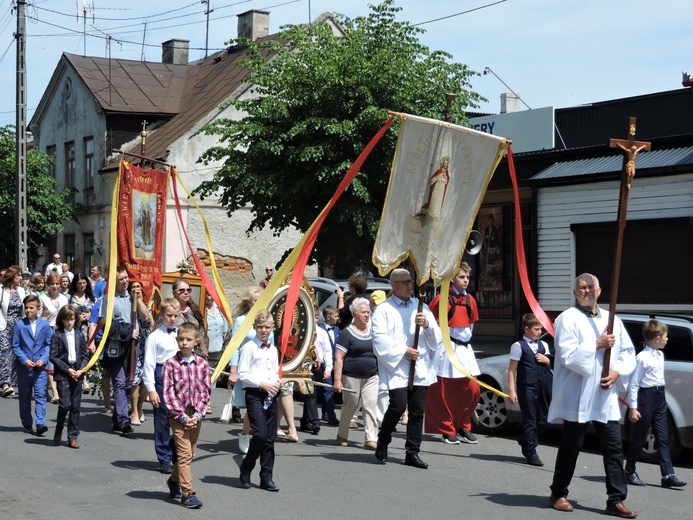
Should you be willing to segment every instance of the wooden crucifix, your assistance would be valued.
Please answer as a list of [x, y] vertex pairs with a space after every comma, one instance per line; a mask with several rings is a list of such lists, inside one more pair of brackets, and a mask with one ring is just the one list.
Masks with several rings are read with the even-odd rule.
[[[638, 153], [643, 150], [650, 150], [651, 142], [635, 141], [636, 125], [636, 117], [630, 117], [628, 123], [628, 138], [624, 140], [618, 139], [609, 139], [609, 146], [613, 148], [620, 148], [624, 153], [617, 217], [618, 232], [612, 272], [610, 300], [609, 307], [609, 318], [607, 328], [607, 334], [612, 334], [614, 325], [618, 292], [623, 239], [626, 223], [628, 199], [630, 187], [636, 171], [635, 160]], [[610, 349], [606, 349], [602, 374], [603, 378], [608, 376], [610, 361]]]

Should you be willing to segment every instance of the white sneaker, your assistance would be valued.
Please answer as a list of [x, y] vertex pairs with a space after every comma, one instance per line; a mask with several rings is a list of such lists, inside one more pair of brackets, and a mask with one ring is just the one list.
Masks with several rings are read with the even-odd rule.
[[240, 450], [243, 454], [247, 454], [248, 452], [252, 435], [246, 435], [240, 434], [239, 437], [239, 448]]

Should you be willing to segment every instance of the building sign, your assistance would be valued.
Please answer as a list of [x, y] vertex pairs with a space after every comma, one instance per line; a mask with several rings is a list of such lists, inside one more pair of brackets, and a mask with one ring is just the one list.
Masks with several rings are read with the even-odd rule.
[[554, 111], [553, 107], [542, 108], [474, 118], [470, 119], [472, 129], [498, 136], [512, 139], [512, 148], [515, 153], [543, 150], [554, 148]]

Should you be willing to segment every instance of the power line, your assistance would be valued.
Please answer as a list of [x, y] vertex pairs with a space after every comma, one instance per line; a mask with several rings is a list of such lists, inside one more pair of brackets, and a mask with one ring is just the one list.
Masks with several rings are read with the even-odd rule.
[[[116, 27], [104, 29], [102, 32], [108, 32], [111, 36], [115, 35], [136, 34], [141, 33], [141, 22], [140, 24]], [[67, 34], [39, 35], [34, 35], [34, 37], [46, 37], [50, 36], [57, 37], [83, 35], [83, 32], [71, 29], [66, 27], [42, 20], [36, 22], [58, 28], [67, 32]], [[203, 20], [152, 28], [148, 26], [148, 32], [169, 29], [205, 23], [204, 18]], [[269, 6], [262, 9], [269, 9], [299, 2], [300, 0], [290, 0], [285, 2]], [[142, 46], [142, 42], [132, 41], [121, 39], [120, 43]], [[215, 21], [232, 18], [238, 14], [231, 14], [233, 15], [222, 16], [211, 19], [211, 21]], [[107, 39], [94, 32], [87, 32], [86, 35], [92, 37], [102, 39]], [[134, 30], [116, 32], [112, 30], [123, 27], [130, 27]], [[145, 46], [152, 47], [160, 47], [160, 45], [150, 44], [145, 44]], [[189, 50], [204, 50], [204, 48], [192, 48]], [[224, 48], [208, 49], [211, 50], [223, 50]], [[94, 27], [98, 32], [102, 30]], [[244, 3], [251, 0], [244, 0]]]
[[470, 13], [479, 10], [483, 9], [506, 2], [508, 0], [499, 0], [499, 1], [464, 11], [435, 19], [430, 20], [422, 22], [416, 24], [412, 24], [413, 27], [431, 23], [451, 18]]

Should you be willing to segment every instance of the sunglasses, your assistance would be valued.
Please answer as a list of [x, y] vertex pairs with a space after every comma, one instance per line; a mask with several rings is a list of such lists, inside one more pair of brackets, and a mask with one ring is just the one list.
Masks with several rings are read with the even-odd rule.
[[191, 289], [189, 288], [181, 288], [176, 291], [179, 293], [190, 293], [191, 291]]

